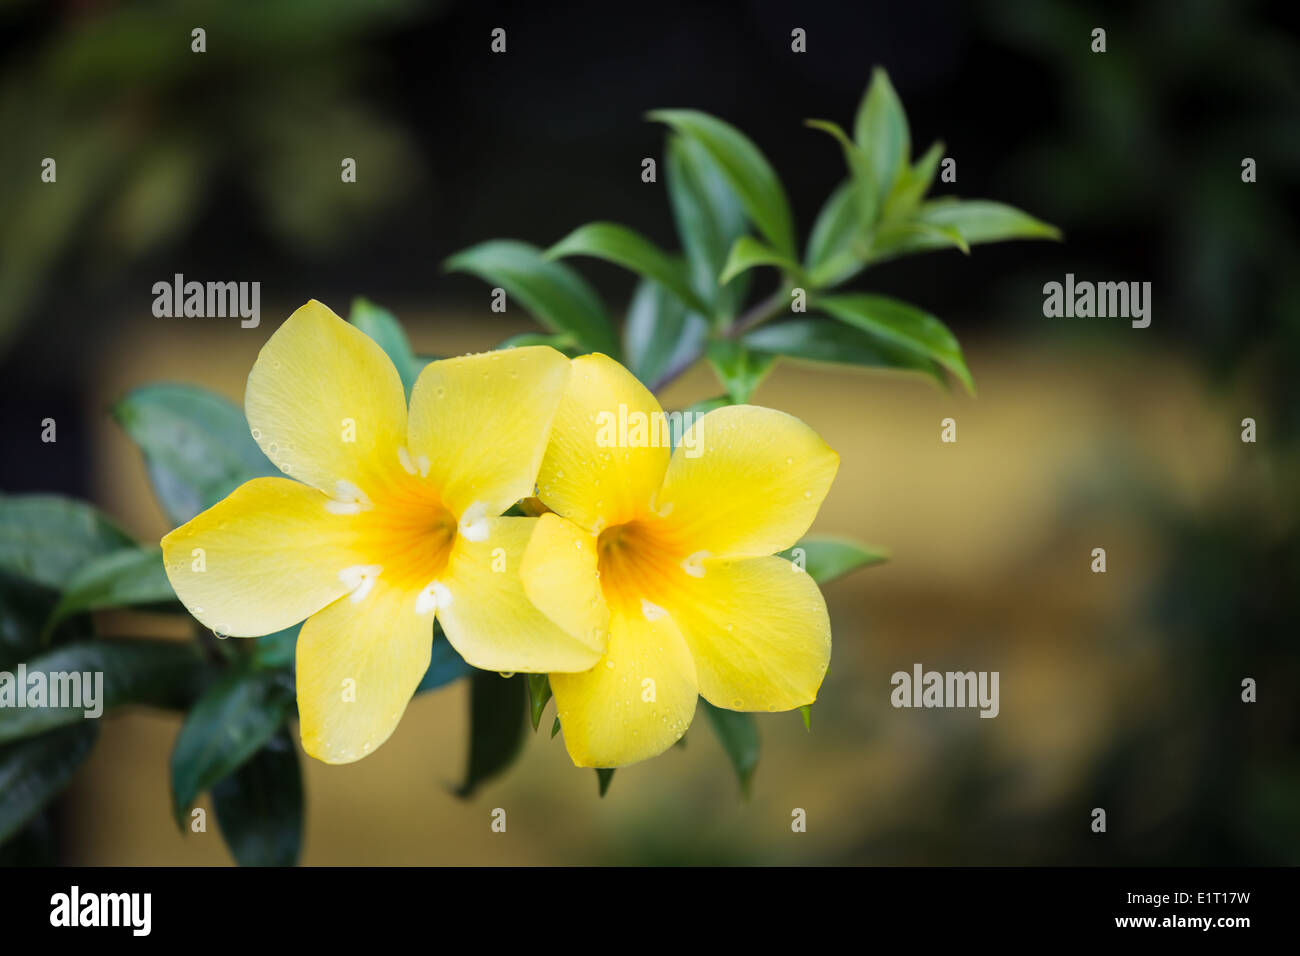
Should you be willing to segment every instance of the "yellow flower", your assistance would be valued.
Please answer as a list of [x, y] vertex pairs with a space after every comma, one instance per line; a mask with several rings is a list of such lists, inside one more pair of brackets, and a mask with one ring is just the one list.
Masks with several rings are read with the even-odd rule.
[[297, 644], [297, 689], [303, 749], [330, 764], [360, 759], [389, 737], [429, 665], [435, 615], [455, 649], [473, 666], [498, 671], [579, 671], [591, 668], [604, 649], [604, 633], [572, 635], [549, 623], [524, 596], [517, 570], [537, 518], [500, 517], [517, 500], [532, 493], [554, 415], [570, 374], [568, 359], [549, 347], [530, 347], [437, 361], [424, 368], [411, 394], [409, 415], [398, 371], [374, 341], [314, 300], [296, 311], [268, 340], [249, 375], [245, 405], [252, 436], [286, 476], [254, 479], [162, 540], [167, 575], [179, 597], [198, 620], [222, 635], [258, 637], [305, 620]]
[[608, 645], [602, 660], [588, 672], [550, 675], [568, 753], [578, 766], [618, 767], [660, 754], [682, 736], [692, 720], [699, 695], [720, 708], [782, 712], [814, 701], [830, 657], [830, 626], [823, 597], [809, 575], [773, 553], [792, 546], [809, 527], [837, 471], [839, 458], [807, 425], [784, 413], [751, 405], [715, 409], [692, 425], [671, 457], [657, 400], [623, 367], [601, 354], [576, 359], [538, 478], [538, 496], [554, 513], [540, 516], [520, 569], [527, 595], [555, 623], [575, 636], [608, 630]]

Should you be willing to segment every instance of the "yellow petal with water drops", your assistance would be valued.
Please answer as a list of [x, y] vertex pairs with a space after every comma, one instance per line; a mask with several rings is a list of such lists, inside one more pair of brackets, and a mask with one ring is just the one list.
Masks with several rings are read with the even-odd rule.
[[646, 514], [669, 462], [670, 444], [667, 420], [654, 396], [621, 364], [597, 352], [572, 360], [572, 373], [538, 477], [538, 496], [548, 507], [593, 533]]
[[608, 636], [609, 612], [600, 584], [597, 555], [597, 539], [576, 525], [551, 512], [537, 519], [520, 566], [520, 574], [526, 596], [549, 619], [567, 633], [585, 638], [592, 646], [603, 648]]
[[348, 505], [364, 507], [366, 499], [393, 469], [400, 467], [398, 454], [406, 439], [406, 405], [401, 379], [391, 361], [372, 339], [314, 299], [293, 313], [273, 334], [262, 349], [249, 376], [244, 406], [254, 439], [271, 460], [286, 474], [311, 484]]
[[331, 500], [318, 490], [286, 478], [264, 477], [246, 482], [221, 501], [162, 538], [165, 571], [180, 600], [201, 623], [222, 635], [257, 636], [275, 632], [300, 622], [353, 588], [344, 570], [368, 564], [372, 560], [357, 549], [357, 516], [331, 513]]
[[840, 459], [812, 429], [795, 417], [772, 409], [742, 405], [716, 409], [695, 422], [686, 432], [672, 459], [657, 499], [658, 510], [681, 539], [711, 556], [767, 556], [792, 546], [808, 530], [836, 474]]
[[442, 577], [427, 590], [449, 642], [471, 666], [505, 673], [522, 672], [582, 671], [592, 667], [604, 651], [605, 635], [571, 635], [547, 618], [526, 596], [520, 574], [522, 560], [537, 519], [521, 517], [482, 518], [482, 533], [476, 540], [458, 535]]
[[701, 695], [718, 707], [741, 711], [784, 711], [814, 702], [827, 669], [831, 650], [831, 631], [824, 598], [810, 575], [784, 559], [773, 557], [735, 559], [709, 559], [701, 561], [695, 573], [682, 576], [666, 603], [694, 657]]
[[348, 763], [362, 758], [380, 746], [392, 733], [429, 666], [433, 636], [433, 615], [416, 611], [417, 594], [385, 583], [382, 573], [308, 619], [300, 632], [296, 653], [297, 693], [303, 749], [310, 755], [327, 763]]
[[408, 444], [413, 463], [437, 487], [444, 503], [461, 519], [500, 515], [515, 502], [532, 494], [554, 415], [569, 376], [569, 361], [559, 352], [547, 346], [532, 346], [441, 360], [431, 363], [421, 372], [411, 396]]
[[693, 718], [698, 696], [696, 672], [691, 655], [676, 625], [663, 609], [647, 604], [640, 608], [621, 603], [612, 608], [609, 643], [604, 659], [587, 673], [550, 675], [550, 681], [567, 750], [576, 766], [601, 768], [625, 766], [657, 755], [668, 749], [685, 733]]

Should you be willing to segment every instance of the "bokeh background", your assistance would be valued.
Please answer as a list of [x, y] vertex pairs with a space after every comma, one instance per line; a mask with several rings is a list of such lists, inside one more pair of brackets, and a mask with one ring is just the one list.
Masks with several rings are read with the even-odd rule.
[[[145, 541], [168, 531], [135, 450], [106, 408], [131, 387], [160, 380], [201, 383], [238, 400], [256, 352], [283, 317], [313, 296], [343, 312], [359, 293], [395, 310], [421, 353], [478, 351], [532, 325], [519, 308], [494, 316], [482, 283], [440, 270], [445, 256], [481, 240], [510, 236], [546, 246], [586, 220], [613, 219], [675, 246], [664, 185], [640, 182], [640, 159], [662, 154], [663, 130], [642, 117], [651, 107], [699, 107], [731, 121], [757, 141], [785, 181], [802, 235], [843, 170], [839, 151], [802, 119], [850, 120], [874, 64], [888, 68], [921, 147], [941, 137], [958, 163], [957, 195], [1005, 200], [1063, 228], [1064, 244], [1018, 243], [931, 254], [872, 268], [852, 285], [912, 300], [948, 321], [965, 346], [979, 397], [943, 393], [915, 377], [779, 364], [755, 398], [804, 418], [842, 454], [842, 470], [815, 528], [888, 547], [893, 560], [828, 586], [836, 650], [809, 734], [796, 714], [761, 716], [763, 754], [748, 801], [703, 722], [666, 756], [619, 772], [606, 799], [543, 730], [508, 774], [465, 802], [451, 795], [466, 758], [467, 691], [463, 683], [416, 699], [391, 741], [363, 762], [340, 768], [308, 761], [305, 863], [1300, 863], [1300, 559], [1296, 545], [1300, 451], [1300, 275], [1295, 211], [1300, 175], [1300, 46], [1287, 4], [1221, 0], [1142, 2], [673, 3], [601, 5], [371, 2], [0, 2], [0, 489], [89, 497]], [[77, 864], [227, 864], [219, 832], [180, 835], [169, 815], [167, 761], [180, 716], [139, 711], [111, 719], [73, 787], [46, 815], [57, 860]], [[1001, 714], [891, 709], [889, 675], [912, 667], [1001, 672]], [[179, 272], [196, 279], [261, 281], [263, 325], [245, 331], [232, 319], [154, 319], [152, 285]], [[1069, 272], [1083, 279], [1152, 281], [1153, 323], [1042, 317], [1042, 284]], [[578, 265], [619, 312], [633, 276], [586, 260]], [[670, 408], [719, 392], [700, 368], [662, 396]], [[118, 634], [168, 634], [164, 619], [125, 613], [106, 623]], [[42, 157], [58, 158], [58, 186], [38, 183]], [[957, 419], [958, 444], [939, 443], [940, 419]], [[358, 183], [339, 182], [341, 157], [357, 158]], [[508, 54], [489, 53], [489, 31], [507, 29]], [[508, 809], [508, 833], [490, 833], [491, 808]], [[207, 29], [207, 54], [189, 53], [192, 27]], [[1090, 573], [1092, 548], [1107, 548], [1108, 573]], [[1242, 678], [1259, 681], [1259, 702], [1240, 702]], [[58, 443], [41, 444], [39, 422], [57, 419]], [[1090, 832], [1092, 807], [1107, 809], [1108, 833]], [[1108, 52], [1088, 51], [1095, 26], [1108, 30]], [[808, 53], [790, 53], [792, 28], [807, 30]], [[1258, 443], [1240, 442], [1242, 417], [1258, 422]], [[792, 808], [807, 810], [808, 833], [790, 832]], [[1257, 159], [1258, 183], [1241, 182], [1242, 158]]]

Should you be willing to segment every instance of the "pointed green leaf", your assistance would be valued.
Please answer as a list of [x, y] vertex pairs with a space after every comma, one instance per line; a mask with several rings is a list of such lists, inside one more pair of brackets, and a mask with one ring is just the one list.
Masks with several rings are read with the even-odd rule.
[[667, 188], [681, 244], [690, 267], [693, 286], [718, 314], [725, 318], [732, 316], [743, 298], [744, 280], [719, 288], [718, 279], [732, 245], [745, 231], [746, 219], [743, 205], [703, 146], [693, 140], [670, 134], [668, 138], [666, 161]]
[[362, 297], [353, 299], [349, 322], [364, 332], [378, 344], [388, 356], [398, 370], [408, 401], [412, 389], [424, 364], [414, 354], [405, 332], [393, 314]]
[[561, 731], [561, 724], [557, 715], [554, 720], [550, 735], [552, 739]]
[[866, 235], [875, 224], [881, 207], [880, 193], [872, 163], [866, 152], [851, 140], [837, 124], [822, 120], [806, 120], [805, 125], [830, 134], [839, 142], [854, 184], [853, 193], [857, 216], [856, 228], [859, 235]]
[[544, 674], [528, 674], [527, 678], [530, 706], [530, 714], [533, 728], [535, 732], [539, 729], [541, 717], [546, 705], [552, 696], [548, 675]]
[[779, 554], [809, 574], [818, 585], [823, 585], [861, 567], [882, 563], [888, 560], [888, 553], [880, 549], [868, 547], [847, 539], [825, 536], [810, 536], [801, 540], [794, 546]]
[[299, 860], [304, 826], [304, 799], [299, 759], [292, 737], [282, 729], [247, 761], [211, 788], [214, 810], [222, 836], [239, 866], [294, 866]]
[[943, 155], [944, 147], [943, 142], [935, 142], [926, 153], [909, 168], [904, 170], [885, 204], [884, 219], [889, 219], [909, 217], [931, 187], [940, 161]]
[[806, 283], [806, 278], [797, 262], [750, 236], [741, 236], [733, 245], [719, 280], [725, 284], [738, 275], [758, 266], [773, 266], [780, 269], [799, 283]]
[[60, 591], [72, 576], [93, 558], [133, 546], [134, 541], [89, 504], [53, 495], [24, 495], [10, 496], [0, 494], [0, 570]]
[[522, 676], [503, 677], [497, 673], [475, 670], [471, 677], [470, 706], [470, 740], [469, 757], [465, 780], [455, 793], [462, 798], [470, 797], [483, 783], [503, 772], [516, 758], [524, 742], [528, 707], [526, 684]]
[[699, 296], [691, 285], [686, 269], [678, 262], [669, 257], [643, 236], [617, 223], [597, 222], [579, 227], [546, 251], [545, 255], [548, 260], [577, 255], [587, 255], [617, 264], [657, 282], [674, 295], [688, 308], [703, 315], [710, 314], [710, 305]]
[[811, 726], [812, 704], [801, 706], [799, 709], [806, 731], [811, 732]]
[[735, 770], [742, 793], [747, 798], [750, 793], [753, 775], [759, 759], [760, 747], [757, 726], [753, 714], [726, 710], [715, 706], [701, 698], [699, 705], [709, 716], [711, 724]]
[[678, 298], [670, 294], [657, 282], [644, 280], [638, 284], [630, 304], [624, 331], [624, 348], [629, 370], [649, 388], [670, 368], [692, 356], [698, 356], [707, 337], [709, 325], [706, 318], [695, 312], [688, 311]]
[[910, 161], [910, 134], [904, 109], [884, 69], [877, 67], [873, 72], [870, 84], [857, 113], [854, 130], [854, 138], [859, 147], [870, 157], [881, 202], [885, 201], [903, 170]]
[[953, 374], [973, 393], [974, 385], [955, 337], [937, 318], [907, 303], [883, 296], [864, 294], [819, 295], [809, 304], [846, 324], [859, 329], [888, 343], [939, 363]]
[[809, 282], [813, 288], [831, 287], [845, 281], [861, 269], [865, 261], [867, 249], [858, 227], [855, 185], [851, 180], [843, 183], [828, 197], [814, 224], [809, 238], [805, 259], [805, 267], [809, 275]]
[[792, 259], [796, 256], [793, 222], [785, 192], [776, 174], [764, 156], [750, 140], [732, 126], [708, 114], [693, 110], [656, 110], [647, 114], [649, 119], [666, 123], [683, 137], [696, 142], [706, 150], [742, 202], [749, 218], [777, 251]]
[[155, 493], [170, 522], [178, 526], [225, 497], [250, 478], [281, 474], [256, 445], [241, 409], [220, 395], [192, 386], [160, 384], [134, 389], [113, 407], [113, 416], [141, 449]]
[[84, 721], [0, 747], [0, 844], [4, 843], [68, 785], [76, 771], [90, 753], [98, 734], [98, 721]]
[[[47, 706], [22, 708], [0, 707], [0, 744], [85, 720], [88, 709], [102, 714], [130, 704], [171, 709], [185, 709], [196, 699], [208, 679], [209, 669], [192, 642], [115, 638], [69, 644], [44, 653], [25, 663], [26, 674], [45, 673], [47, 689], [61, 685], [80, 688], [78, 699], [83, 706], [69, 707]], [[84, 674], [103, 675], [92, 684], [83, 684]]]
[[238, 670], [227, 674], [209, 687], [186, 717], [174, 746], [170, 761], [173, 811], [178, 826], [185, 831], [186, 815], [198, 795], [226, 777], [263, 747], [280, 728], [292, 712], [294, 704], [293, 676], [286, 672], [267, 670], [249, 672]]
[[613, 778], [615, 772], [615, 768], [598, 768], [596, 772], [598, 779], [598, 785], [599, 795], [602, 799], [607, 793]]
[[942, 386], [945, 382], [942, 371], [934, 362], [912, 350], [894, 346], [860, 330], [829, 319], [805, 318], [762, 326], [745, 335], [742, 340], [749, 351], [806, 361], [854, 365], [919, 372], [930, 377]]
[[177, 599], [165, 572], [161, 549], [132, 547], [92, 559], [68, 581], [66, 589], [45, 627], [46, 635], [64, 620], [74, 614], [103, 608], [157, 604], [176, 604]]
[[449, 257], [444, 263], [444, 269], [469, 273], [506, 290], [510, 297], [517, 300], [544, 326], [555, 333], [570, 333], [586, 351], [598, 351], [618, 358], [617, 343], [606, 311], [598, 296], [579, 274], [564, 264], [546, 259], [537, 248], [525, 243], [511, 240], [495, 240], [479, 244]]

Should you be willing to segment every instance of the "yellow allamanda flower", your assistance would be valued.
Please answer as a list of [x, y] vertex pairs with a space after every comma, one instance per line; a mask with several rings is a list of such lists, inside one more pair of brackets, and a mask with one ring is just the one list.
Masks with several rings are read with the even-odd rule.
[[[663, 422], [662, 410], [653, 396], [622, 366], [601, 354], [577, 357], [538, 477], [538, 498], [553, 511], [540, 517], [520, 568], [527, 596], [555, 623], [575, 636], [609, 633], [602, 661], [585, 673], [552, 673], [550, 680], [567, 749], [578, 766], [617, 767], [660, 754], [682, 736], [692, 720], [699, 695], [718, 707], [740, 711], [785, 711], [813, 702], [830, 661], [831, 635], [825, 601], [809, 574], [774, 554], [795, 544], [812, 522], [838, 468], [839, 457], [803, 422], [776, 410], [744, 405], [716, 409], [694, 423], [671, 456], [662, 430], [645, 429]], [[610, 442], [610, 422], [633, 422], [620, 442]]]
[[297, 643], [297, 691], [303, 749], [327, 763], [356, 761], [389, 737], [429, 665], [435, 616], [457, 651], [473, 666], [498, 671], [581, 671], [593, 667], [604, 649], [604, 633], [568, 634], [545, 618], [526, 597], [517, 571], [536, 519], [501, 516], [515, 501], [532, 493], [553, 420], [570, 374], [569, 360], [549, 347], [530, 347], [436, 361], [422, 370], [407, 405], [398, 372], [377, 343], [314, 300], [296, 311], [266, 342], [250, 374], [244, 402], [254, 440], [286, 476], [252, 479], [162, 540], [166, 572], [178, 596], [198, 620], [222, 635], [258, 637], [304, 621]]

